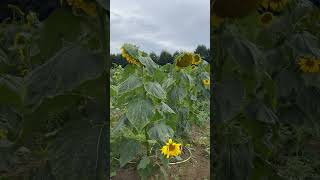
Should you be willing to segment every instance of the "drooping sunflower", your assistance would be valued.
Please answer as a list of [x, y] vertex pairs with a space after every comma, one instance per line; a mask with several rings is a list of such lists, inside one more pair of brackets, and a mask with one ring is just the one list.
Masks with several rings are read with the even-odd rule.
[[171, 139], [167, 140], [169, 141], [161, 148], [162, 155], [163, 153], [166, 157], [167, 158], [173, 157], [177, 156], [181, 154], [181, 149], [182, 147], [180, 143], [176, 143]]
[[262, 14], [260, 18], [260, 21], [263, 26], [267, 26], [273, 21], [274, 17], [272, 13], [270, 12], [266, 12]]
[[216, 0], [211, 4], [212, 8], [212, 12], [218, 16], [222, 18], [240, 18], [248, 15], [252, 12], [257, 8], [259, 3], [257, 2], [260, 0], [241, 0], [243, 1], [237, 0]]
[[192, 65], [197, 65], [201, 63], [201, 56], [198, 54], [194, 54], [193, 56]]
[[210, 85], [210, 80], [209, 79], [205, 79], [201, 81], [203, 82], [202, 83], [205, 85]]
[[274, 11], [280, 11], [284, 9], [288, 3], [288, 0], [262, 0], [260, 4], [263, 8], [268, 9]]
[[318, 59], [313, 58], [309, 58], [301, 57], [298, 61], [298, 65], [300, 66], [300, 70], [302, 70], [304, 72], [315, 73], [320, 72], [320, 60]]
[[139, 53], [138, 48], [130, 44], [124, 44], [120, 49], [123, 57], [127, 60], [127, 62], [132, 64], [139, 65], [140, 63], [137, 57], [139, 56]]
[[193, 56], [194, 56], [193, 53], [186, 52], [181, 54], [176, 58], [176, 67], [179, 68], [187, 67], [193, 64], [194, 59]]
[[95, 3], [93, 2], [88, 2], [84, 0], [67, 0], [68, 5], [73, 7], [74, 8], [83, 10], [84, 12], [90, 16], [95, 17], [97, 16], [96, 7]]

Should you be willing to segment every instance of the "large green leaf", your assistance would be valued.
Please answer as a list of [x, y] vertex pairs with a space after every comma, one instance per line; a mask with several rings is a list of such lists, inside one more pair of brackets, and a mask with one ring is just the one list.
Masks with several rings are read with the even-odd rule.
[[156, 70], [159, 66], [149, 57], [148, 56], [146, 57], [140, 56], [139, 59], [140, 63], [141, 63], [145, 66], [147, 70], [150, 75], [153, 75]]
[[56, 180], [63, 180], [67, 179], [74, 180], [80, 179], [85, 180], [99, 179], [103, 179], [107, 178], [102, 166], [105, 166], [107, 161], [106, 157], [108, 157], [101, 152], [103, 152], [107, 142], [106, 139], [106, 128], [102, 128], [104, 127], [91, 124], [89, 120], [85, 119], [74, 119], [66, 124], [62, 130], [58, 134], [49, 144], [48, 151], [50, 164], [52, 168], [52, 172], [56, 178]]
[[48, 97], [52, 98], [52, 97], [69, 92], [70, 92], [89, 80], [93, 80], [99, 78], [103, 74], [104, 70], [103, 60], [97, 55], [90, 52], [86, 49], [80, 47], [74, 46], [66, 47], [62, 49], [46, 63], [33, 70], [26, 78], [27, 86], [27, 105], [39, 105], [43, 99], [43, 98]]
[[170, 106], [163, 102], [161, 102], [160, 107], [160, 109], [162, 112], [175, 114], [174, 110], [172, 110]]
[[123, 94], [130, 91], [135, 89], [141, 86], [142, 85], [142, 81], [141, 80], [138, 76], [134, 75], [132, 75], [118, 86], [118, 92], [119, 94]]
[[271, 109], [261, 102], [259, 101], [255, 101], [251, 103], [246, 107], [246, 111], [247, 115], [250, 119], [257, 120], [267, 123], [274, 123], [278, 121], [278, 117], [276, 115]]
[[149, 129], [148, 134], [151, 139], [159, 140], [163, 142], [167, 142], [168, 139], [173, 137], [174, 133], [173, 129], [165, 124], [163, 123], [155, 123], [153, 127]]
[[187, 92], [182, 87], [176, 86], [172, 89], [170, 96], [172, 101], [175, 101], [182, 102], [185, 97], [187, 96]]
[[121, 143], [120, 154], [120, 167], [122, 167], [135, 158], [137, 154], [141, 151], [141, 147], [140, 143], [134, 140], [126, 140]]
[[244, 101], [244, 88], [240, 81], [236, 80], [227, 80], [229, 81], [224, 81], [220, 84], [217, 84], [214, 91], [214, 98], [216, 99], [217, 103], [216, 105], [218, 109], [217, 116], [218, 116], [220, 120], [225, 121], [229, 120], [232, 118], [241, 111], [242, 106]]
[[40, 40], [39, 44], [41, 57], [40, 58], [45, 60], [51, 57], [55, 52], [61, 48], [64, 40], [71, 42], [73, 42], [79, 37], [81, 29], [80, 26], [80, 17], [73, 15], [71, 10], [67, 9], [60, 8], [52, 12], [48, 18], [44, 21], [43, 26], [40, 33]]
[[153, 106], [151, 102], [149, 100], [145, 99], [135, 99], [137, 100], [133, 100], [129, 103], [128, 108], [126, 115], [131, 124], [139, 130], [143, 129], [149, 122], [153, 115], [154, 115]]
[[0, 97], [0, 104], [8, 104], [17, 106], [21, 106], [22, 104], [24, 93], [24, 86], [23, 79], [21, 78], [8, 75], [5, 75], [0, 77], [0, 93], [2, 94]]
[[247, 40], [238, 38], [235, 38], [232, 40], [227, 44], [225, 44], [231, 47], [225, 47], [227, 50], [228, 54], [232, 56], [239, 64], [244, 71], [248, 70], [251, 71], [255, 66], [259, 64], [259, 62], [263, 60], [262, 52], [257, 48], [254, 44]]
[[148, 93], [153, 96], [160, 99], [165, 99], [166, 97], [166, 93], [164, 89], [163, 89], [159, 83], [155, 82], [150, 82], [146, 83], [144, 87], [147, 92]]
[[293, 92], [297, 92], [300, 88], [302, 84], [302, 83], [301, 79], [297, 73], [292, 72], [285, 70], [283, 70], [277, 75], [275, 79], [277, 88], [277, 95], [280, 97], [285, 97], [290, 95], [292, 91]]

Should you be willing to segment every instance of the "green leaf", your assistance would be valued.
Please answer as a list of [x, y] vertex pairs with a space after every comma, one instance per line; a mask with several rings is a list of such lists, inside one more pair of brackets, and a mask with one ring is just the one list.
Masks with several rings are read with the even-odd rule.
[[171, 77], [168, 78], [163, 82], [162, 87], [167, 90], [168, 90], [169, 87], [175, 83], [175, 79]]
[[106, 147], [107, 143], [106, 141], [107, 137], [106, 127], [98, 126], [93, 126], [88, 119], [74, 119], [68, 122], [64, 127], [58, 134], [56, 138], [49, 142], [48, 151], [49, 158], [50, 164], [52, 168], [52, 172], [56, 178], [56, 180], [73, 179], [91, 180], [94, 179], [103, 179], [107, 178], [106, 175], [105, 169], [104, 169], [107, 164], [106, 156], [103, 152]]
[[173, 137], [174, 133], [173, 129], [165, 124], [163, 123], [156, 123], [148, 132], [148, 134], [151, 139], [160, 140], [163, 142], [167, 142], [168, 139]]
[[139, 130], [143, 129], [149, 122], [152, 117], [154, 114], [153, 110], [153, 106], [151, 102], [149, 100], [145, 99], [139, 99], [133, 100], [129, 103], [128, 108], [126, 115], [128, 119], [133, 126]]
[[[43, 23], [43, 27], [40, 33], [40, 40], [39, 44], [41, 56], [40, 58], [43, 59], [47, 59], [51, 57], [54, 53], [62, 47], [63, 41], [64, 40], [71, 42], [73, 42], [79, 37], [80, 33], [80, 17], [78, 17], [72, 14], [72, 13], [73, 12], [68, 9], [59, 8], [55, 10], [50, 14], [50, 15]], [[63, 23], [61, 23], [62, 18], [63, 19]]]
[[214, 96], [215, 100], [216, 98], [218, 111], [216, 112], [220, 120], [225, 121], [229, 120], [232, 118], [241, 111], [242, 105], [244, 101], [244, 87], [239, 80], [228, 80], [222, 82], [215, 87], [214, 94]]
[[150, 75], [152, 76], [152, 74], [153, 76], [156, 70], [159, 66], [149, 57], [148, 56], [146, 57], [139, 56], [139, 59], [140, 63], [141, 63], [146, 67], [149, 74]]
[[118, 86], [118, 92], [119, 94], [123, 94], [127, 92], [131, 91], [141, 86], [142, 85], [142, 81], [141, 80], [138, 76], [134, 75], [131, 76]]
[[250, 119], [254, 119], [258, 120], [262, 122], [268, 123], [272, 123], [273, 124], [278, 121], [278, 117], [277, 116], [271, 109], [261, 102], [260, 101], [256, 101], [251, 103], [247, 106], [246, 111], [247, 114]]
[[141, 151], [141, 147], [140, 143], [134, 140], [127, 140], [123, 142], [122, 142], [120, 150], [120, 160], [119, 158], [120, 163], [120, 167], [122, 167], [126, 165], [129, 162], [135, 158], [137, 154]]
[[146, 156], [144, 156], [140, 161], [137, 168], [140, 169], [145, 169], [150, 162], [150, 158]]
[[163, 89], [159, 83], [155, 82], [150, 82], [146, 83], [144, 87], [147, 92], [153, 96], [156, 97], [160, 99], [165, 99], [166, 97], [166, 93], [164, 89]]
[[172, 89], [171, 94], [171, 100], [175, 101], [182, 102], [183, 100], [187, 95], [186, 91], [182, 87], [176, 86]]
[[23, 89], [24, 91], [24, 86], [23, 79], [21, 79], [21, 78], [8, 75], [5, 75], [0, 77], [0, 93], [2, 94], [0, 97], [0, 104], [8, 104], [17, 106], [21, 106], [22, 104], [24, 94]]
[[52, 98], [52, 97], [68, 92], [70, 92], [86, 82], [90, 80], [98, 79], [104, 72], [104, 67], [102, 58], [99, 56], [90, 52], [86, 49], [75, 46], [64, 48], [58, 52], [49, 61], [33, 70], [26, 78], [27, 86], [27, 99], [26, 103], [30, 106], [36, 106], [40, 104], [44, 97], [48, 97]]
[[171, 109], [170, 106], [169, 107], [166, 103], [162, 102], [161, 103], [160, 108], [162, 112], [172, 113], [175, 114], [174, 110]]

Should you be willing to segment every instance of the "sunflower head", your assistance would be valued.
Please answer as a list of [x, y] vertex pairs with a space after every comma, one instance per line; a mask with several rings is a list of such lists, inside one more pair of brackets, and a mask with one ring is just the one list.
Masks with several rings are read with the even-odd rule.
[[166, 157], [167, 158], [173, 157], [177, 156], [181, 154], [181, 144], [177, 143], [175, 143], [172, 139], [168, 139], [168, 141], [161, 149], [162, 155], [163, 153]]
[[266, 12], [262, 14], [260, 18], [260, 20], [261, 24], [266, 26], [267, 25], [268, 25], [272, 22], [273, 18], [274, 18], [272, 13], [270, 12]]
[[192, 57], [194, 57], [193, 53], [190, 53], [186, 52], [184, 53], [183, 53], [176, 57], [178, 58], [175, 59], [176, 63], [176, 67], [180, 68], [187, 67], [193, 64], [194, 58]]
[[192, 63], [193, 65], [197, 65], [201, 63], [201, 56], [198, 54], [194, 54], [193, 57]]
[[202, 83], [205, 85], [210, 85], [210, 80], [209, 79], [205, 79], [201, 81], [203, 82]]
[[248, 15], [255, 10], [258, 6], [258, 1], [256, 0], [241, 0], [243, 1], [237, 0], [217, 0], [212, 3], [212, 12], [213, 12], [218, 16], [222, 18], [240, 18]]
[[139, 52], [138, 47], [135, 46], [131, 44], [127, 44], [127, 43], [125, 44], [120, 48], [122, 55], [127, 61], [129, 63], [139, 65], [140, 63], [138, 59], [139, 55]]
[[288, 0], [263, 0], [260, 2], [260, 6], [264, 8], [265, 9], [266, 9], [279, 12], [280, 11], [284, 9], [287, 5], [288, 4]]
[[297, 65], [298, 64], [300, 66], [300, 70], [302, 70], [304, 72], [315, 73], [320, 72], [320, 60], [315, 58], [312, 58], [303, 57], [299, 58]]

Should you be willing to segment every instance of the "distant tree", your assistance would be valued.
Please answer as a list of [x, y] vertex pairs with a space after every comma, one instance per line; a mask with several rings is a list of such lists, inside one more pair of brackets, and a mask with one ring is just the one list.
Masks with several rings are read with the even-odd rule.
[[210, 61], [210, 49], [206, 48], [206, 46], [204, 45], [198, 45], [195, 51], [194, 52], [194, 53], [199, 54], [200, 54], [201, 57], [208, 62]]
[[158, 62], [159, 61], [159, 57], [157, 56], [158, 55], [153, 52], [151, 52], [150, 55], [151, 59], [155, 62]]
[[171, 63], [172, 65], [173, 61], [173, 57], [170, 53], [166, 51], [162, 51], [160, 54], [160, 55], [159, 59], [157, 63], [160, 65], [164, 65], [168, 63]]
[[122, 66], [123, 67], [127, 65], [128, 63], [125, 59], [121, 54], [110, 54], [110, 56], [111, 62]]
[[174, 59], [179, 55], [182, 53], [178, 51], [175, 51], [173, 55], [173, 59]]

